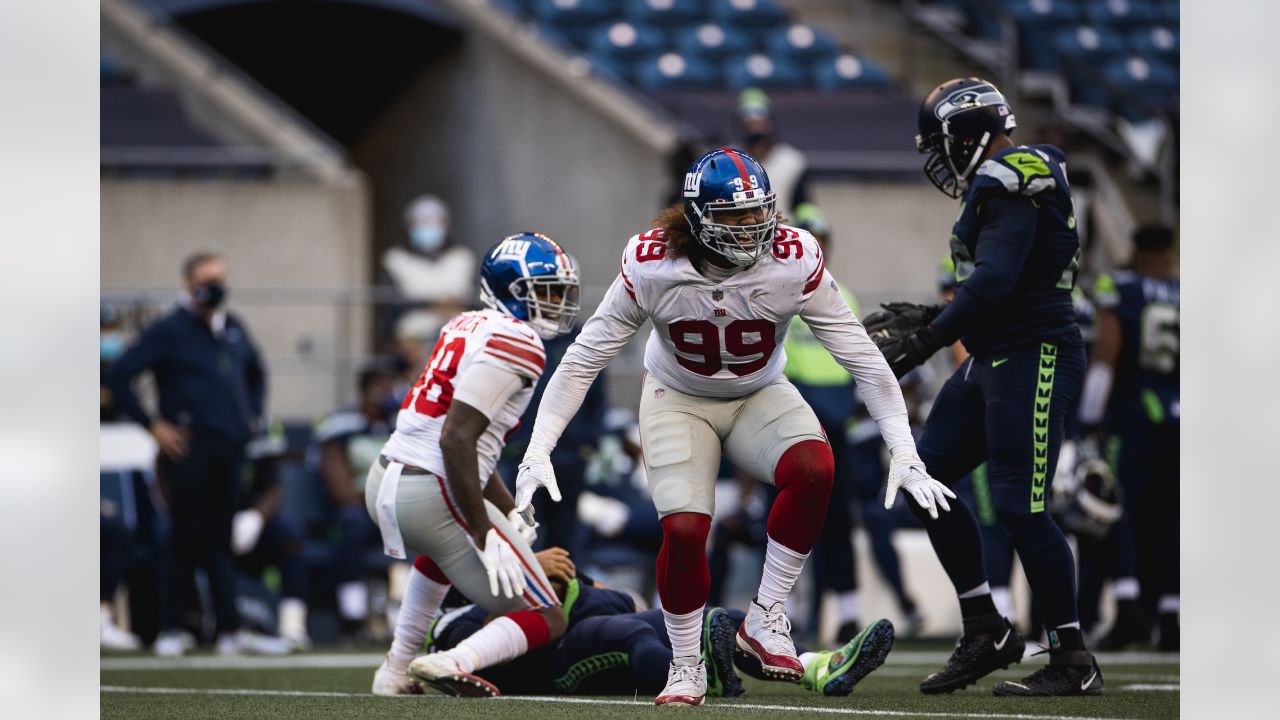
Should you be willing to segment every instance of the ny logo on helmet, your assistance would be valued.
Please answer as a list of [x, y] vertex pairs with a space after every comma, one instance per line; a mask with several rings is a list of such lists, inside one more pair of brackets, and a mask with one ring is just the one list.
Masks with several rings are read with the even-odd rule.
[[523, 259], [531, 245], [531, 241], [527, 240], [509, 238], [502, 241], [494, 250], [491, 256], [494, 259]]
[[686, 197], [697, 197], [699, 193], [698, 189], [701, 182], [701, 177], [702, 173], [700, 172], [690, 172], [686, 174], [683, 189], [683, 195]]

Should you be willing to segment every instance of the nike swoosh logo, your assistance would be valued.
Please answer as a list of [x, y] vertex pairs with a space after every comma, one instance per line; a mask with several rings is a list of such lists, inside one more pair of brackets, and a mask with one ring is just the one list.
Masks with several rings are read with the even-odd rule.
[[994, 648], [998, 651], [1002, 650], [1011, 634], [1011, 629], [1007, 628], [1005, 634], [1000, 641], [994, 643]]
[[1097, 675], [1095, 670], [1081, 685], [1081, 691], [1087, 691], [1089, 687]]
[[1003, 364], [1007, 362], [1010, 358], [1005, 358], [997, 360], [993, 360], [992, 366], [993, 368], [998, 367]]

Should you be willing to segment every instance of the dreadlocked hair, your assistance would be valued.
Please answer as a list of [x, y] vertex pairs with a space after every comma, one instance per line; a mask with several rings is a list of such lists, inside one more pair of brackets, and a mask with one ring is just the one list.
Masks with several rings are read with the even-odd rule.
[[[683, 202], [677, 202], [662, 210], [651, 222], [653, 227], [663, 230], [667, 238], [666, 253], [667, 257], [687, 257], [696, 264], [705, 259], [706, 249], [693, 234], [685, 214]], [[786, 224], [787, 218], [778, 210], [775, 214], [778, 225]]]

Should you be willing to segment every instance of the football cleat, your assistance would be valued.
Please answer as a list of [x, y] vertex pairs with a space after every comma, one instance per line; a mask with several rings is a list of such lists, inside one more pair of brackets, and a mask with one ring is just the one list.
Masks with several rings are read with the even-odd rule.
[[500, 693], [497, 687], [480, 677], [462, 670], [452, 658], [442, 653], [432, 653], [417, 658], [409, 664], [409, 673], [413, 676], [444, 694], [457, 697], [497, 697]]
[[735, 627], [734, 623], [723, 608], [712, 608], [705, 614], [702, 641], [702, 661], [708, 669], [708, 694], [714, 697], [737, 697], [744, 693], [742, 682], [734, 669]]
[[115, 625], [108, 610], [104, 608], [101, 615], [100, 632], [100, 646], [101, 650], [120, 651], [132, 651], [141, 649], [142, 643], [138, 636]]
[[1050, 663], [1018, 682], [1006, 681], [995, 683], [992, 693], [997, 696], [1084, 696], [1101, 695], [1103, 691], [1103, 677], [1095, 658], [1087, 651], [1072, 651], [1051, 656]]
[[707, 691], [707, 672], [705, 664], [696, 656], [674, 658], [670, 666], [667, 684], [655, 700], [655, 705], [700, 706], [704, 702]]
[[817, 653], [817, 657], [810, 661], [801, 682], [804, 687], [827, 696], [848, 696], [859, 681], [883, 664], [893, 645], [894, 639], [894, 627], [888, 620], [882, 619], [873, 623], [837, 650]]
[[927, 694], [949, 693], [972, 684], [993, 671], [1021, 662], [1025, 648], [1025, 642], [1008, 621], [1002, 618], [1003, 630], [997, 633], [966, 636], [960, 638], [953, 653], [942, 670], [933, 673], [925, 678], [920, 685], [921, 692]]
[[1096, 648], [1101, 651], [1119, 651], [1135, 644], [1145, 645], [1151, 641], [1151, 625], [1139, 605], [1138, 601], [1126, 599], [1116, 603], [1117, 612], [1115, 621], [1108, 633], [1097, 642]]
[[794, 644], [790, 636], [791, 626], [782, 602], [775, 602], [771, 608], [765, 608], [753, 599], [737, 634], [737, 647], [760, 661], [762, 671], [768, 679], [798, 682], [804, 674], [804, 668], [797, 656]]
[[231, 633], [223, 633], [218, 636], [215, 647], [216, 653], [220, 655], [257, 655], [268, 656], [285, 655], [291, 653], [295, 648], [293, 643], [283, 638], [255, 632], [245, 629], [241, 629]]
[[413, 694], [424, 694], [424, 689], [421, 683], [404, 669], [392, 667], [389, 654], [375, 672], [372, 687], [372, 693], [377, 696], [393, 696]]

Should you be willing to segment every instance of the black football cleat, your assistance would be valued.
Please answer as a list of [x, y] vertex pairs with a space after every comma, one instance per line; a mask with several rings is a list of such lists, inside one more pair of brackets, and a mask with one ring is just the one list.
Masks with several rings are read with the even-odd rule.
[[734, 667], [734, 654], [736, 647], [737, 626], [723, 608], [713, 608], [705, 614], [702, 644], [703, 652], [702, 657], [708, 672], [708, 695], [715, 697], [737, 697], [744, 693], [743, 684]]
[[1101, 695], [1103, 691], [1103, 677], [1096, 661], [1088, 651], [1074, 651], [1051, 656], [1050, 663], [1018, 682], [1006, 681], [995, 683], [992, 693], [997, 696], [1088, 696]]
[[967, 687], [992, 672], [1020, 662], [1025, 650], [1025, 642], [1008, 621], [1002, 618], [1004, 629], [998, 633], [982, 634], [961, 637], [956, 648], [943, 669], [926, 677], [920, 684], [920, 691], [925, 694], [939, 694], [948, 693]]
[[1151, 625], [1136, 600], [1122, 600], [1117, 603], [1117, 612], [1115, 622], [1107, 634], [1096, 643], [1096, 650], [1108, 652], [1120, 651], [1132, 645], [1145, 645], [1151, 641]]

